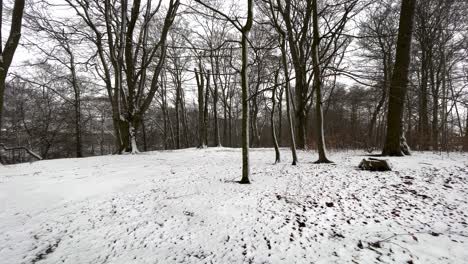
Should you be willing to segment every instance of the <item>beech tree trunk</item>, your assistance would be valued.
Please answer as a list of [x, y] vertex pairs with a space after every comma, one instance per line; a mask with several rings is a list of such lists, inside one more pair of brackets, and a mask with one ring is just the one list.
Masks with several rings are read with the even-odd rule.
[[76, 153], [76, 157], [83, 157], [82, 148], [82, 144], [81, 121], [81, 88], [78, 82], [76, 70], [75, 63], [74, 55], [70, 47], [67, 42], [64, 47], [65, 47], [65, 51], [69, 54], [70, 58], [70, 65], [69, 65], [72, 81], [71, 79], [71, 83], [73, 87], [74, 95], [74, 103], [75, 125]]
[[405, 99], [407, 90], [410, 59], [411, 41], [416, 0], [402, 0], [397, 45], [395, 65], [390, 88], [390, 92], [389, 105], [387, 117], [387, 132], [382, 155], [391, 156], [402, 156], [404, 155], [401, 148], [401, 139], [403, 128], [402, 119]]
[[180, 139], [181, 135], [180, 130], [180, 126], [179, 101], [179, 89], [177, 89], [176, 94], [175, 113], [175, 117], [176, 141], [176, 148], [179, 149], [181, 148]]
[[214, 133], [213, 135], [214, 139], [214, 143], [216, 147], [220, 147], [221, 145], [219, 128], [218, 109], [218, 88], [217, 75], [219, 75], [219, 66], [218, 59], [216, 59], [216, 63], [213, 63], [213, 57], [211, 57], [211, 62], [212, 68], [216, 68], [216, 75], [213, 76], [213, 81], [214, 87], [212, 92], [213, 100], [213, 109], [214, 129]]
[[464, 151], [468, 151], [468, 108], [466, 109], [467, 111], [466, 119], [465, 132], [464, 141], [463, 145], [463, 149]]
[[272, 91], [272, 95], [271, 99], [272, 103], [271, 114], [270, 119], [272, 136], [272, 140], [274, 145], [275, 153], [275, 164], [281, 162], [280, 155], [279, 147], [277, 138], [274, 118], [275, 114], [276, 98], [276, 93], [278, 81], [279, 70], [278, 70], [275, 75], [275, 86]]
[[312, 0], [313, 39], [312, 48], [312, 55], [314, 75], [314, 83], [316, 94], [316, 130], [317, 128], [316, 137], [319, 157], [316, 163], [330, 163], [326, 155], [326, 150], [323, 127], [322, 95], [321, 94], [322, 83], [321, 68], [319, 62], [319, 56], [318, 51], [320, 38], [319, 38], [318, 15], [317, 0]]
[[182, 122], [184, 138], [184, 144], [187, 149], [190, 146], [189, 141], [189, 137], [187, 119], [187, 114], [185, 100], [185, 95], [183, 90], [181, 90], [181, 106]]
[[285, 35], [283, 34], [281, 45], [281, 51], [283, 68], [285, 79], [286, 106], [288, 123], [290, 139], [290, 145], [292, 157], [292, 165], [297, 165], [298, 161], [296, 150], [296, 146], [294, 128], [291, 111], [291, 100], [289, 76], [288, 64], [287, 59], [286, 48]]
[[247, 74], [248, 60], [248, 44], [247, 40], [253, 23], [253, 0], [247, 0], [248, 12], [247, 19], [245, 24], [242, 28], [242, 37], [241, 41], [242, 59], [241, 73], [242, 99], [242, 177], [240, 181], [241, 184], [250, 184], [250, 175], [249, 152], [249, 104], [248, 100], [249, 94], [248, 78]]
[[205, 101], [204, 108], [204, 118], [203, 116], [204, 122], [204, 128], [203, 135], [205, 142], [206, 146], [210, 145], [209, 144], [208, 137], [208, 122], [209, 124], [208, 115], [208, 102], [209, 98], [210, 82], [210, 71], [208, 70], [206, 74], [206, 81], [205, 98], [204, 103]]
[[206, 147], [206, 143], [204, 140], [204, 87], [204, 78], [201, 67], [200, 69], [200, 73], [198, 73], [196, 69], [194, 69], [198, 90], [198, 148], [204, 148]]
[[280, 90], [278, 94], [278, 145], [281, 146], [282, 144], [282, 112], [283, 107], [282, 106], [284, 89], [281, 87], [279, 87]]

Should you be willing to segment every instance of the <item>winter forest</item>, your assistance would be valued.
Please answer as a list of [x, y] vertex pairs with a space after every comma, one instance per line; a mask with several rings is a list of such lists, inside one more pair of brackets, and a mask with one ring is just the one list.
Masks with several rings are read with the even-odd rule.
[[4, 0], [0, 0], [0, 263], [467, 263], [468, 257], [468, 2], [461, 0]]

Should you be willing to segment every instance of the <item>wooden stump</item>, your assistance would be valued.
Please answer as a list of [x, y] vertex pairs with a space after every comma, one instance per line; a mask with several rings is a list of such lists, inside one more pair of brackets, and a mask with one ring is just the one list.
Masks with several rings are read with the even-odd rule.
[[389, 163], [385, 160], [378, 159], [372, 158], [367, 159], [369, 160], [364, 159], [361, 161], [358, 167], [363, 170], [376, 171], [391, 171], [391, 169]]

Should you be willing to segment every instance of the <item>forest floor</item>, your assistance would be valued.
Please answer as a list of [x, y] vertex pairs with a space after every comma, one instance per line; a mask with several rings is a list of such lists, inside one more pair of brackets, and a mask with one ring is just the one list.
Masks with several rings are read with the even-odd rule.
[[210, 148], [203, 150], [192, 149], [143, 153], [136, 155], [107, 156], [76, 159], [51, 160], [0, 167], [0, 263], [282, 263], [468, 263], [468, 154], [416, 152], [411, 157], [389, 158], [394, 170], [390, 172], [371, 172], [358, 170], [357, 165], [366, 153], [357, 151], [328, 153], [335, 164], [312, 164], [317, 156], [315, 152], [299, 152], [300, 162], [299, 166], [291, 166], [289, 149], [282, 149], [283, 162], [273, 165], [274, 153], [272, 149], [251, 149], [252, 185], [239, 185], [241, 157], [239, 149]]

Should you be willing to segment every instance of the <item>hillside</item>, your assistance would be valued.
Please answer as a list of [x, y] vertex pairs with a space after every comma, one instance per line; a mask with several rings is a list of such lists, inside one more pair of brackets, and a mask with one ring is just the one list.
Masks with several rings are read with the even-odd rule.
[[318, 165], [312, 163], [316, 158], [315, 152], [300, 152], [300, 165], [291, 167], [289, 150], [282, 148], [283, 162], [273, 166], [274, 152], [270, 149], [251, 149], [252, 185], [242, 185], [235, 183], [240, 177], [240, 149], [210, 148], [205, 150], [190, 149], [128, 155], [52, 160], [0, 167], [0, 263], [353, 263], [464, 263], [468, 262], [468, 156], [464, 154], [439, 154], [415, 152], [412, 157], [389, 158], [394, 170], [390, 172], [370, 172], [357, 170], [357, 165], [364, 156], [363, 152], [331, 152], [330, 157], [336, 164]]

